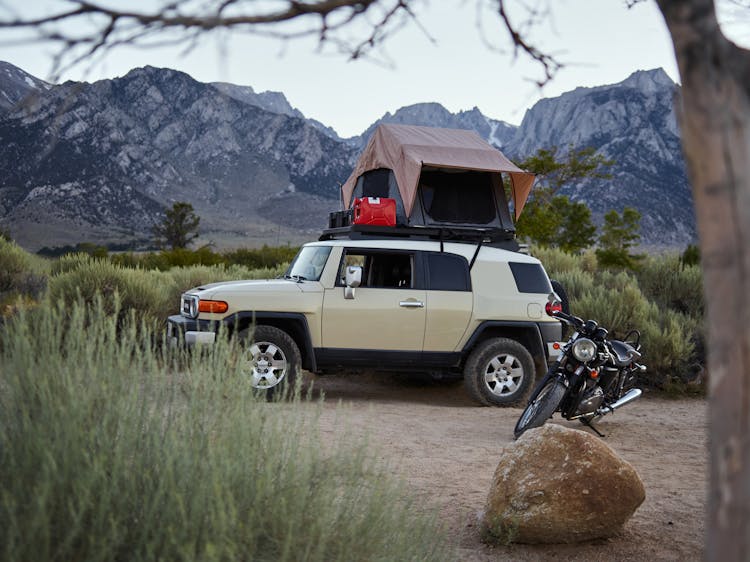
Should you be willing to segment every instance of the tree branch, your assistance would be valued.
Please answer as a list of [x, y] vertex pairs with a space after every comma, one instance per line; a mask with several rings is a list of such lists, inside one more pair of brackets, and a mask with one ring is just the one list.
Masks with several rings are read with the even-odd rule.
[[[221, 29], [240, 29], [245, 32], [268, 36], [283, 40], [316, 35], [320, 45], [331, 42], [352, 59], [361, 58], [383, 42], [408, 21], [419, 27], [429, 41], [436, 41], [422, 25], [413, 8], [421, 0], [271, 0], [261, 3], [250, 0], [208, 0], [196, 7], [190, 3], [174, 1], [153, 12], [116, 8], [97, 0], [68, 0], [72, 8], [40, 17], [0, 16], [0, 29], [25, 30], [34, 34], [26, 39], [30, 42], [50, 42], [59, 46], [53, 57], [52, 80], [58, 79], [62, 72], [122, 45], [144, 46], [145, 39], [173, 29], [175, 38], [169, 43], [194, 45], [200, 34]], [[536, 20], [534, 10], [528, 21], [515, 25], [510, 19], [506, 10], [506, 0], [489, 0], [494, 5], [517, 53], [521, 51], [540, 64], [544, 71], [544, 78], [535, 82], [541, 86], [549, 82], [563, 65], [554, 56], [539, 49], [528, 38], [528, 29]], [[310, 26], [290, 28], [287, 24], [293, 21], [308, 21]], [[358, 37], [344, 37], [342, 32], [355, 29]], [[83, 33], [74, 32], [75, 28], [91, 30]], [[180, 11], [187, 4], [189, 12]], [[487, 0], [476, 0], [478, 4]]]
[[527, 41], [523, 33], [519, 31], [519, 27], [515, 25], [511, 22], [506, 10], [506, 4], [505, 0], [497, 0], [498, 6], [498, 14], [507, 31], [514, 46], [516, 56], [519, 49], [524, 52], [531, 58], [536, 61], [542, 66], [545, 75], [544, 79], [535, 82], [540, 88], [553, 79], [555, 75], [564, 65], [551, 55], [542, 51]]

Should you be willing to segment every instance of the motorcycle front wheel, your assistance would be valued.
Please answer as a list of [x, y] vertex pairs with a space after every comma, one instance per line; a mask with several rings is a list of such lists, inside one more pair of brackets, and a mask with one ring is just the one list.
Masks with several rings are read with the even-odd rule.
[[561, 382], [555, 379], [551, 379], [541, 390], [535, 399], [529, 403], [520, 417], [514, 429], [514, 439], [518, 439], [524, 432], [530, 429], [542, 426], [548, 418], [550, 418], [557, 408], [566, 391], [566, 386]]

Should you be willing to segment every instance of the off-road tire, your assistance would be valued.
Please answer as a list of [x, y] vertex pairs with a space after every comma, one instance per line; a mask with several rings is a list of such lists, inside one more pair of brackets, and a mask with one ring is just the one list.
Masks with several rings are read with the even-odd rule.
[[533, 359], [528, 350], [516, 340], [498, 337], [483, 341], [471, 352], [464, 367], [464, 386], [469, 396], [478, 403], [484, 406], [511, 406], [520, 404], [526, 399], [535, 378], [535, 368]]
[[259, 325], [254, 328], [251, 327], [241, 331], [238, 336], [243, 342], [244, 350], [242, 359], [243, 363], [243, 373], [257, 392], [265, 396], [269, 401], [282, 396], [288, 391], [294, 388], [294, 384], [300, 371], [301, 355], [298, 346], [292, 337], [284, 331], [273, 326]]
[[556, 379], [551, 379], [547, 383], [541, 390], [534, 401], [528, 404], [521, 415], [514, 429], [514, 439], [517, 439], [527, 430], [541, 426], [550, 418], [557, 408], [566, 391], [565, 385]]

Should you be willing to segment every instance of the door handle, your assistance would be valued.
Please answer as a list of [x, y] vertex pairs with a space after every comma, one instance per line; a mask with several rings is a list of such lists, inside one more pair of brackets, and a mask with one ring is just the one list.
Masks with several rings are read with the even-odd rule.
[[400, 307], [409, 308], [422, 308], [424, 307], [424, 303], [420, 301], [409, 299], [411, 300], [400, 301], [399, 304]]

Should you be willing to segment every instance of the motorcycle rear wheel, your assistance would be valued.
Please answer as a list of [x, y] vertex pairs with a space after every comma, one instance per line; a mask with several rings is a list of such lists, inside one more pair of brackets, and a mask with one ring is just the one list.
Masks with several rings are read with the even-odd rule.
[[535, 399], [529, 403], [520, 417], [514, 429], [514, 439], [518, 439], [524, 432], [530, 429], [542, 426], [548, 418], [550, 418], [557, 408], [566, 391], [566, 386], [558, 380], [552, 379], [543, 387]]

